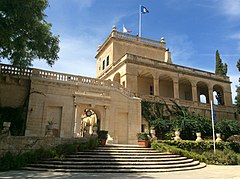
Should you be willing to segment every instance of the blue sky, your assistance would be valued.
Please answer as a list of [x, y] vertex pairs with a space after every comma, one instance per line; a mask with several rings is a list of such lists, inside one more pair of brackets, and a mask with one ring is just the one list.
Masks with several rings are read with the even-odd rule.
[[121, 32], [123, 23], [127, 28], [132, 30], [132, 34], [136, 35], [138, 32], [138, 14], [139, 4], [144, 5], [151, 13], [142, 15], [142, 37], [158, 40], [165, 36], [166, 43], [172, 54], [172, 59], [173, 63], [212, 72], [215, 72], [215, 53], [218, 48], [223, 62], [228, 64], [228, 75], [233, 83], [232, 88], [233, 95], [235, 96], [235, 87], [238, 83], [239, 72], [236, 67], [237, 60], [240, 58], [240, 0], [49, 0], [50, 7], [46, 9], [47, 21], [52, 23], [52, 29], [53, 33], [60, 36], [60, 58], [52, 68], [48, 67], [44, 61], [34, 62], [34, 67], [53, 70], [68, 73], [86, 76], [95, 77], [95, 68], [96, 62], [94, 57], [98, 46], [107, 38], [111, 31], [113, 25], [116, 25], [118, 30]]

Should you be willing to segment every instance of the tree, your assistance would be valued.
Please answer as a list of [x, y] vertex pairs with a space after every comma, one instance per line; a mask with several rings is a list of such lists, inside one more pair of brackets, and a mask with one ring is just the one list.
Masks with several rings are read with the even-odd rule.
[[51, 67], [58, 58], [59, 46], [59, 36], [54, 36], [51, 31], [51, 24], [45, 21], [45, 16], [44, 11], [48, 6], [48, 0], [1, 0], [0, 3], [0, 59], [7, 59], [14, 65], [22, 67], [32, 66], [33, 60], [38, 59], [44, 59]]
[[[237, 86], [237, 91], [236, 89], [237, 95], [235, 98], [235, 100], [237, 108], [237, 111], [240, 115], [240, 86]], [[240, 59], [239, 59], [236, 66], [237, 66], [237, 67], [240, 72]], [[240, 79], [239, 77], [239, 81], [240, 83]]]
[[[224, 68], [223, 70], [224, 66], [223, 68], [222, 58], [221, 60], [220, 55], [217, 49], [216, 54], [216, 66], [215, 73], [216, 75], [220, 75], [223, 76], [224, 74]], [[225, 71], [227, 71], [226, 69]]]

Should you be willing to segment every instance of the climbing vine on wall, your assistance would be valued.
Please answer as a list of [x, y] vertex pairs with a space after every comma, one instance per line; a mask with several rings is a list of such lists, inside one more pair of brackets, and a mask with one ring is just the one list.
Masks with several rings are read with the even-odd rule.
[[24, 111], [22, 107], [17, 108], [7, 107], [0, 107], [0, 129], [4, 128], [3, 127], [3, 122], [11, 122], [11, 128], [10, 126], [11, 135], [18, 136], [24, 135], [25, 125], [25, 118]]
[[156, 128], [158, 135], [159, 133], [163, 135], [165, 132], [170, 130], [171, 126], [171, 122], [169, 118], [170, 117], [164, 116], [164, 109], [165, 103], [160, 102], [146, 101], [142, 101], [142, 114], [144, 118], [148, 121], [150, 126]]

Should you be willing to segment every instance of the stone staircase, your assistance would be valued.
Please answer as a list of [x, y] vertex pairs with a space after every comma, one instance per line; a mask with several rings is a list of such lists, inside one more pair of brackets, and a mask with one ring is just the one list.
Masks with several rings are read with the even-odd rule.
[[178, 171], [198, 169], [202, 168], [207, 165], [198, 161], [193, 161], [193, 159], [189, 159], [180, 156], [167, 153], [161, 153], [149, 148], [145, 148], [134, 145], [105, 145], [107, 146], [98, 147], [97, 149], [83, 152], [78, 152], [74, 154], [67, 156], [61, 160], [50, 159], [50, 160], [41, 161], [35, 164], [30, 164], [23, 169], [27, 170], [48, 171], [71, 172], [92, 172], [90, 173], [98, 172], [96, 173], [103, 172], [105, 173], [110, 172], [124, 172], [128, 173], [133, 172], [165, 172]]

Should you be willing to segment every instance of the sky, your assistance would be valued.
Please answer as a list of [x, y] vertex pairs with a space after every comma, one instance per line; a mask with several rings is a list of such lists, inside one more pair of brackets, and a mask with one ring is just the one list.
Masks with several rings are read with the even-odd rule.
[[127, 29], [132, 30], [131, 34], [136, 35], [138, 30], [139, 4], [145, 6], [150, 12], [142, 15], [142, 37], [156, 40], [160, 40], [163, 36], [166, 42], [166, 46], [171, 50], [173, 63], [176, 64], [199, 69], [211, 72], [215, 72], [215, 56], [216, 50], [219, 50], [220, 56], [223, 62], [228, 64], [228, 75], [232, 83], [232, 87], [233, 99], [236, 94], [236, 90], [235, 86], [238, 85], [239, 72], [236, 67], [237, 60], [240, 59], [240, 0], [49, 0], [49, 6], [45, 12], [47, 16], [46, 20], [52, 24], [52, 32], [56, 35], [60, 35], [60, 46], [59, 59], [51, 69], [44, 61], [36, 61], [32, 67], [85, 76], [95, 77], [96, 62], [95, 57], [98, 45], [102, 44], [111, 32], [113, 25], [116, 25], [118, 31], [122, 31], [123, 23]]

